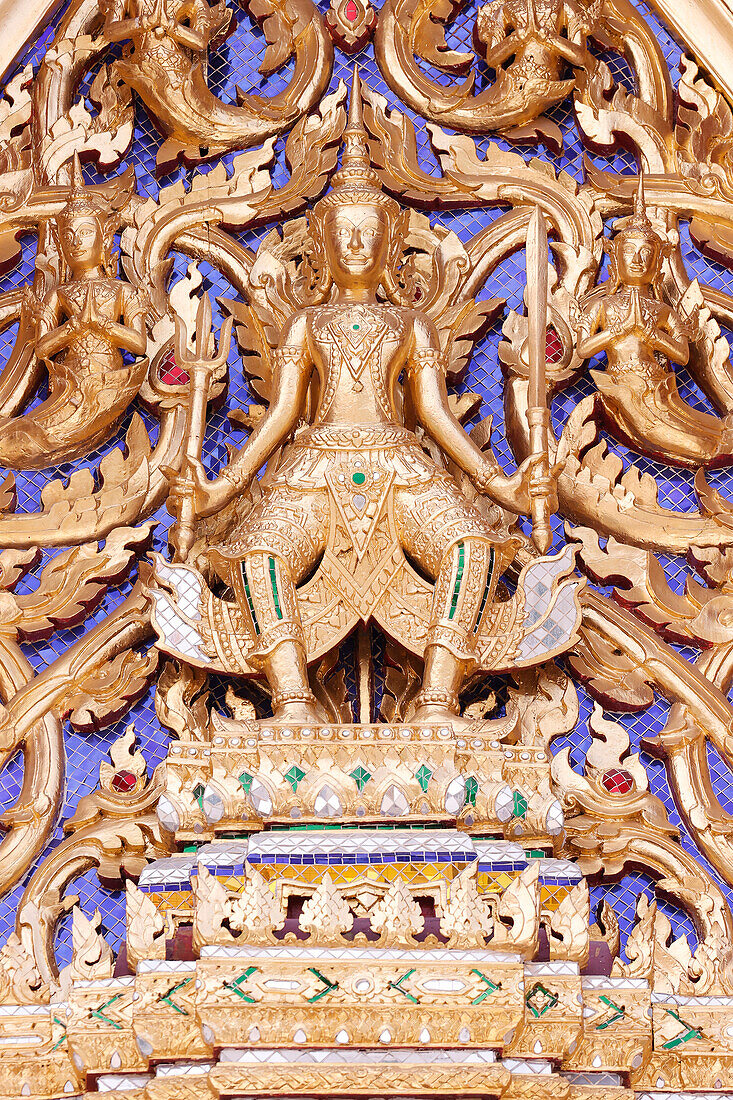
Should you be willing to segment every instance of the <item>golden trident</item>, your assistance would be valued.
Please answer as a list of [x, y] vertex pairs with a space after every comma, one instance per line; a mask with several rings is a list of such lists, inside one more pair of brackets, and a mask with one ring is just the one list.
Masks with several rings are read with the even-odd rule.
[[[544, 461], [538, 472], [548, 478], [550, 474], [549, 447], [549, 410], [547, 404], [546, 367], [548, 261], [548, 248], [546, 222], [539, 206], [535, 206], [529, 223], [526, 246], [527, 303], [528, 325], [528, 396], [527, 417], [530, 455], [544, 455]], [[530, 499], [532, 526], [532, 539], [540, 554], [546, 554], [552, 543], [551, 512], [548, 492], [544, 489], [533, 492], [530, 486]]]
[[[181, 473], [184, 477], [193, 463], [200, 462], [206, 425], [206, 412], [211, 381], [216, 371], [222, 369], [228, 358], [233, 322], [233, 316], [227, 316], [222, 325], [217, 352], [212, 329], [212, 309], [209, 295], [205, 292], [200, 299], [196, 315], [194, 349], [189, 349], [187, 325], [177, 312], [175, 318], [175, 347], [176, 363], [189, 373], [189, 403], [186, 438], [186, 447]], [[194, 491], [183, 497], [171, 540], [176, 560], [185, 561], [194, 542], [196, 513]]]

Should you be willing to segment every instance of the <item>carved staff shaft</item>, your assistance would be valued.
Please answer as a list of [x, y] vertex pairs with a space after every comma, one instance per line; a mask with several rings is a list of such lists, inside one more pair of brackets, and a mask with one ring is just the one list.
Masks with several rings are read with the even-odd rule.
[[[201, 457], [206, 423], [206, 412], [211, 374], [211, 369], [208, 364], [196, 363], [189, 365], [190, 387], [190, 399], [186, 451], [184, 460], [186, 469], [189, 469], [192, 461], [200, 461]], [[180, 511], [175, 531], [176, 555], [180, 560], [185, 560], [194, 542], [196, 513], [194, 495], [190, 494], [182, 498]]]
[[[530, 455], [542, 454], [545, 460], [543, 472], [549, 475], [549, 410], [547, 404], [546, 378], [547, 300], [548, 274], [548, 252], [546, 223], [540, 208], [535, 206], [529, 224], [526, 247], [528, 329], [528, 353], [529, 375], [527, 416], [529, 431]], [[531, 494], [532, 539], [540, 553], [546, 553], [552, 542], [550, 501], [547, 493]]]
[[[220, 336], [218, 354], [216, 354], [212, 329], [212, 307], [207, 293], [201, 298], [196, 317], [195, 353], [188, 352], [185, 325], [180, 317], [176, 317], [176, 360], [189, 374], [190, 398], [184, 466], [184, 473], [189, 471], [195, 463], [200, 462], [206, 426], [206, 414], [211, 380], [216, 369], [222, 367], [226, 360], [230, 343], [233, 319], [229, 316], [225, 319]], [[196, 514], [195, 491], [182, 497], [176, 526], [171, 539], [178, 560], [185, 560], [195, 540]]]

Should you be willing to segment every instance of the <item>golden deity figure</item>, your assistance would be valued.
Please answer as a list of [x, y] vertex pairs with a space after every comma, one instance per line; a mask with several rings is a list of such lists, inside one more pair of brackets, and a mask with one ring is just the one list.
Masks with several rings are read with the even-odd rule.
[[160, 171], [172, 166], [181, 155], [190, 163], [254, 145], [294, 123], [302, 112], [310, 108], [327, 89], [334, 50], [325, 29], [308, 0], [286, 0], [285, 8], [274, 21], [278, 35], [275, 69], [293, 55], [295, 59], [290, 81], [277, 94], [269, 98], [237, 90], [237, 104], [220, 101], [208, 86], [208, 51], [227, 34], [233, 15], [223, 0], [109, 0], [102, 34], [111, 43], [126, 43], [121, 58], [112, 65], [114, 74], [140, 96], [166, 140], [158, 151], [157, 162]]
[[607, 358], [606, 369], [590, 371], [600, 393], [601, 408], [610, 431], [624, 443], [652, 457], [681, 466], [720, 466], [733, 462], [733, 422], [730, 416], [721, 419], [692, 407], [681, 398], [675, 374], [667, 363], [686, 365], [689, 357], [690, 320], [682, 311], [662, 301], [662, 267], [668, 248], [649, 220], [645, 207], [643, 175], [634, 200], [634, 214], [617, 222], [614, 236], [609, 246], [610, 268], [609, 282], [601, 291], [593, 290], [582, 307], [578, 328], [577, 352], [585, 360], [604, 352]]
[[[223, 1], [212, 6], [205, 0], [112, 0], [107, 9], [105, 35], [111, 41], [131, 41], [134, 57], [124, 58], [116, 64], [119, 72], [132, 88], [145, 79], [155, 81], [163, 78], [174, 89], [180, 92], [190, 78], [194, 61], [201, 63], [212, 40], [228, 26], [231, 16]], [[205, 69], [201, 68], [197, 78], [203, 83], [205, 77]], [[144, 66], [139, 65], [142, 58]]]
[[39, 469], [85, 455], [109, 438], [142, 384], [148, 364], [145, 355], [147, 341], [146, 318], [151, 304], [145, 292], [117, 278], [111, 243], [115, 224], [110, 202], [95, 190], [85, 187], [79, 160], [75, 155], [69, 199], [56, 218], [57, 244], [67, 276], [49, 290], [42, 302], [36, 328], [35, 355], [47, 367], [48, 397], [24, 415], [0, 420], [0, 464], [14, 468]]
[[486, 64], [496, 72], [495, 82], [486, 93], [496, 104], [504, 127], [524, 125], [564, 99], [575, 88], [576, 76], [568, 74], [568, 69], [585, 69], [590, 59], [586, 41], [600, 15], [600, 3], [581, 0], [492, 0], [479, 9], [475, 32], [478, 47], [484, 55]]
[[[531, 610], [521, 591], [513, 602], [494, 604], [497, 580], [514, 558], [521, 540], [507, 534], [480, 496], [472, 504], [447, 470], [426, 452], [429, 441], [493, 501], [515, 513], [529, 513], [533, 496], [555, 496], [545, 454], [532, 454], [511, 477], [470, 439], [450, 409], [446, 389], [446, 358], [434, 323], [422, 309], [400, 304], [397, 267], [403, 249], [407, 215], [381, 190], [368, 156], [357, 75], [355, 81], [341, 167], [328, 194], [317, 203], [310, 217], [317, 302], [297, 311], [285, 322], [275, 356], [271, 406], [240, 452], [214, 481], [207, 480], [202, 464], [193, 460], [171, 489], [174, 507], [193, 499], [195, 514], [204, 518], [233, 507], [238, 517], [225, 541], [205, 547], [205, 558], [236, 597], [237, 614], [210, 594], [188, 619], [188, 632], [197, 620], [198, 640], [188, 654], [206, 665], [205, 651], [231, 670], [233, 651], [239, 645], [239, 671], [261, 670], [269, 682], [276, 721], [326, 722], [309, 685], [307, 664], [333, 646], [360, 620], [372, 618], [426, 662], [413, 718], [420, 722], [457, 721], [459, 691], [468, 671], [512, 662], [528, 627], [527, 661], [566, 643], [576, 626], [575, 582], [559, 588], [552, 582], [572, 569], [572, 554], [538, 560], [547, 571], [541, 605]], [[155, 616], [163, 647], [181, 654], [186, 629], [171, 618], [171, 601], [158, 589]], [[158, 564], [158, 580], [176, 589], [179, 612], [186, 612], [193, 576], [182, 585], [180, 567]], [[245, 495], [266, 462], [260, 497], [252, 507]], [[564, 626], [553, 613], [557, 599], [563, 604]]]

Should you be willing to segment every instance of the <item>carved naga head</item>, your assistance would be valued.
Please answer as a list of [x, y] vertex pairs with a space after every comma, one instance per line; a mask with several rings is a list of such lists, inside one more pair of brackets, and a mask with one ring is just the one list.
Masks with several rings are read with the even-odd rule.
[[113, 275], [112, 242], [115, 224], [109, 202], [101, 195], [86, 187], [78, 157], [75, 153], [72, 168], [72, 178], [68, 201], [56, 218], [59, 247], [72, 278], [77, 278], [84, 273], [99, 267], [106, 275]]
[[634, 199], [634, 214], [616, 223], [614, 236], [608, 247], [610, 262], [610, 280], [615, 290], [621, 285], [643, 287], [655, 286], [661, 271], [662, 262], [666, 253], [666, 243], [652, 225], [647, 215], [644, 194], [643, 172], [639, 178], [639, 184]]
[[377, 290], [380, 284], [389, 298], [396, 294], [396, 269], [402, 253], [408, 217], [396, 201], [381, 190], [377, 173], [371, 166], [367, 134], [363, 124], [361, 90], [358, 71], [355, 67], [350, 100], [348, 124], [344, 132], [341, 169], [333, 177], [332, 190], [316, 204], [309, 219], [313, 250], [311, 261], [315, 274], [315, 294], [322, 302], [332, 287]]

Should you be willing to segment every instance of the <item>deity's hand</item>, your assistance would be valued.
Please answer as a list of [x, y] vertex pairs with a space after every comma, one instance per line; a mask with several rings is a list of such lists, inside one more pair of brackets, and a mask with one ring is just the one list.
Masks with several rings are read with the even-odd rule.
[[528, 456], [519, 468], [518, 472], [521, 476], [522, 494], [526, 494], [528, 506], [527, 512], [531, 510], [531, 501], [538, 498], [547, 499], [551, 513], [555, 512], [558, 506], [557, 491], [557, 478], [564, 463], [559, 463], [554, 467], [550, 467], [547, 456], [543, 453]]
[[179, 515], [182, 501], [193, 499], [195, 513], [202, 518], [215, 514], [231, 500], [236, 492], [232, 482], [222, 477], [209, 481], [204, 467], [200, 462], [188, 459], [185, 469], [179, 474], [170, 473], [171, 482], [168, 500], [168, 510], [175, 515]]
[[85, 303], [85, 310], [83, 316], [90, 328], [94, 329], [102, 335], [107, 336], [111, 335], [113, 329], [111, 320], [98, 310], [95, 297], [91, 288], [87, 289], [87, 295]]
[[614, 321], [610, 327], [614, 336], [619, 337], [631, 336], [648, 344], [653, 340], [655, 329], [655, 321], [653, 317], [645, 316], [641, 307], [640, 299], [638, 294], [633, 294], [627, 311], [622, 317]]
[[553, 512], [557, 510], [557, 497], [556, 480], [562, 468], [563, 462], [548, 468], [547, 457], [543, 454], [530, 455], [511, 476], [502, 475], [494, 463], [487, 461], [477, 480], [481, 488], [485, 489], [500, 505], [519, 514], [530, 514], [532, 499], [541, 496], [546, 497]]
[[166, 10], [163, 0], [159, 0], [154, 9], [150, 14], [145, 14], [140, 17], [140, 28], [143, 32], [154, 33], [156, 37], [161, 38], [175, 29], [175, 24]]

